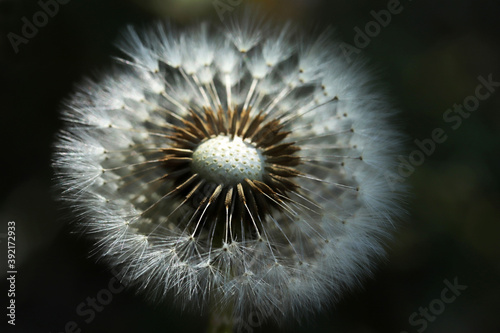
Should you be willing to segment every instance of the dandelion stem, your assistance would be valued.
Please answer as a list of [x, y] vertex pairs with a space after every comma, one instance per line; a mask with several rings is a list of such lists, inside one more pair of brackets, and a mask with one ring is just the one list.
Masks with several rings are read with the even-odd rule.
[[216, 311], [211, 311], [208, 326], [207, 333], [233, 333], [233, 329], [234, 323], [232, 317], [232, 308], [229, 306], [222, 311], [214, 310]]

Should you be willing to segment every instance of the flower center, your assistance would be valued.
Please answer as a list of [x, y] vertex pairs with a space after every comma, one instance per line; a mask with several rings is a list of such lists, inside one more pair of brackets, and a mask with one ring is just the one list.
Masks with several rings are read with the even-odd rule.
[[301, 163], [301, 157], [295, 153], [301, 150], [294, 142], [287, 142], [286, 138], [291, 132], [285, 130], [279, 119], [268, 119], [266, 114], [262, 111], [252, 115], [249, 109], [224, 109], [220, 106], [216, 112], [210, 108], [205, 108], [203, 114], [191, 109], [185, 117], [172, 125], [172, 130], [164, 136], [173, 141], [172, 146], [162, 149], [163, 156], [162, 160], [166, 173], [161, 179], [171, 180], [170, 188], [160, 200], [174, 198], [176, 207], [190, 207], [194, 213], [185, 221], [180, 222], [195, 235], [204, 232], [212, 233], [213, 244], [221, 244], [250, 237], [254, 239], [261, 239], [262, 224], [276, 211], [293, 215], [297, 198], [301, 199], [300, 206], [316, 216], [320, 214], [317, 210], [317, 205], [302, 192], [299, 184], [294, 180], [303, 173], [296, 169]]
[[240, 137], [236, 136], [233, 138], [223, 135], [219, 135], [200, 144], [194, 152], [192, 158], [192, 169], [194, 173], [197, 173], [206, 180], [211, 181], [217, 184], [228, 184], [233, 185], [243, 182], [245, 178], [262, 181], [262, 172], [264, 168], [264, 159], [258, 149], [253, 145], [243, 141]]

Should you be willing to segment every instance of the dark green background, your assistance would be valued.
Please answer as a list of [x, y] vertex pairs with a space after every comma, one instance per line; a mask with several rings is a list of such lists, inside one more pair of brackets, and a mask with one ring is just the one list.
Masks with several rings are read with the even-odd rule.
[[[353, 61], [370, 60], [370, 66], [380, 73], [381, 87], [389, 92], [400, 113], [395, 120], [407, 137], [405, 157], [417, 148], [413, 140], [429, 138], [434, 127], [444, 129], [448, 137], [405, 182], [412, 188], [407, 205], [408, 212], [388, 248], [388, 256], [362, 290], [353, 291], [334, 307], [327, 308], [301, 327], [291, 324], [283, 332], [311, 332], [382, 333], [418, 332], [407, 320], [411, 314], [440, 296], [445, 278], [469, 287], [426, 328], [427, 333], [499, 333], [500, 293], [500, 210], [499, 171], [500, 91], [481, 103], [479, 108], [454, 131], [442, 118], [445, 111], [474, 93], [478, 77], [492, 74], [495, 81], [500, 81], [500, 1], [403, 0], [403, 9]], [[62, 332], [67, 321], [75, 320], [84, 332], [203, 332], [207, 318], [182, 313], [166, 304], [152, 304], [132, 291], [120, 292], [89, 325], [76, 312], [77, 306], [106, 287], [112, 276], [107, 267], [88, 258], [91, 243], [71, 233], [68, 220], [52, 200], [50, 159], [54, 134], [62, 125], [58, 117], [59, 105], [81, 78], [103, 71], [118, 52], [112, 45], [125, 23], [141, 24], [160, 17], [166, 17], [180, 25], [198, 21], [203, 17], [219, 21], [211, 1], [161, 1], [73, 0], [59, 8], [59, 12], [16, 54], [7, 39], [8, 32], [20, 33], [23, 15], [30, 19], [40, 8], [36, 1], [0, 1], [0, 153], [2, 174], [0, 200], [0, 235], [5, 234], [7, 221], [15, 220], [17, 228], [17, 332]], [[369, 11], [385, 9], [388, 1], [335, 1], [259, 1], [263, 11], [277, 16], [277, 20], [291, 19], [310, 30], [320, 31], [329, 26], [335, 27], [338, 37], [352, 45], [356, 26], [362, 29], [372, 18]], [[0, 277], [1, 309], [6, 305], [6, 238], [1, 238]], [[254, 332], [276, 332], [270, 325]], [[7, 319], [2, 309], [0, 328]], [[161, 4], [152, 10], [145, 3]]]

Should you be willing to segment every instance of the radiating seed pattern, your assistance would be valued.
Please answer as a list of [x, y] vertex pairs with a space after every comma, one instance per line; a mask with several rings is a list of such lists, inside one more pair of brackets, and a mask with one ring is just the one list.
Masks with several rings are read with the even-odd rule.
[[250, 313], [279, 320], [292, 316], [300, 317], [323, 306], [360, 282], [372, 269], [377, 258], [384, 254], [382, 241], [391, 232], [393, 217], [400, 213], [399, 199], [402, 187], [395, 179], [395, 155], [399, 149], [399, 134], [390, 127], [388, 119], [394, 113], [381, 94], [372, 88], [363, 66], [345, 64], [338, 47], [327, 33], [316, 38], [305, 38], [288, 26], [275, 27], [246, 17], [225, 30], [205, 24], [180, 31], [165, 22], [141, 33], [130, 27], [118, 47], [124, 52], [117, 66], [99, 79], [85, 81], [66, 104], [63, 115], [66, 125], [59, 135], [54, 160], [57, 180], [64, 200], [75, 213], [77, 227], [97, 241], [94, 251], [120, 273], [123, 281], [160, 300], [170, 293], [178, 304], [232, 308], [235, 318], [244, 318]]

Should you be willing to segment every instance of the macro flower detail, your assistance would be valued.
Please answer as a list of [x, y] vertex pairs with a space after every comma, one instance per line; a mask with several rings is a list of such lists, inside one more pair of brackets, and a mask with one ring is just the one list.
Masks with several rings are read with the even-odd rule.
[[87, 80], [67, 102], [62, 114], [66, 123], [58, 138], [54, 165], [62, 196], [78, 217], [76, 224], [94, 239], [100, 256], [119, 271], [124, 281], [160, 300], [170, 292], [180, 304], [229, 309], [235, 318], [242, 318], [249, 313], [278, 320], [291, 316], [299, 316], [319, 308], [355, 285], [372, 270], [376, 261], [384, 252], [382, 242], [393, 226], [392, 218], [400, 213], [398, 201], [401, 185], [387, 181], [396, 175], [394, 154], [399, 150], [399, 134], [390, 127], [388, 119], [394, 112], [381, 95], [372, 88], [362, 66], [347, 65], [328, 33], [310, 41], [287, 26], [277, 28], [244, 19], [230, 28], [220, 29], [205, 23], [179, 32], [166, 22], [141, 33], [130, 27], [119, 45], [124, 54], [115, 67], [98, 80]]

